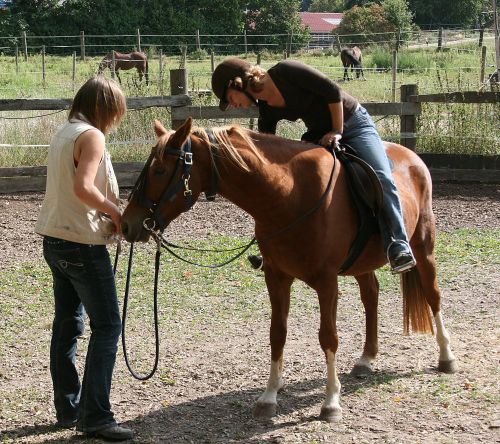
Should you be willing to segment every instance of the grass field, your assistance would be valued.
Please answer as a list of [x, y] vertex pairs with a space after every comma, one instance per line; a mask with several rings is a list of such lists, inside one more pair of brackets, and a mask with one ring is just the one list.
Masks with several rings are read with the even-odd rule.
[[[367, 81], [342, 82], [343, 70], [338, 54], [331, 52], [311, 52], [294, 54], [293, 57], [316, 67], [333, 79], [341, 82], [342, 88], [363, 102], [391, 102], [394, 89], [398, 101], [401, 84], [417, 84], [421, 93], [479, 90], [480, 50], [474, 42], [445, 52], [420, 49], [404, 49], [398, 54], [399, 68], [395, 83], [390, 70], [392, 55], [388, 52], [377, 48], [365, 52], [364, 62]], [[476, 105], [446, 104], [425, 104], [418, 125], [418, 152], [484, 154], [500, 154], [499, 103]], [[20, 62], [17, 73], [14, 56], [0, 56], [0, 94], [6, 98], [71, 98], [82, 83], [96, 72], [100, 57], [87, 58], [85, 62], [76, 59], [76, 74], [73, 80], [73, 57], [45, 56], [45, 79], [43, 79], [41, 55], [33, 55], [25, 62]], [[66, 112], [23, 111], [23, 112], [0, 112], [0, 142], [10, 147], [0, 147], [0, 166], [42, 165], [46, 163], [47, 145], [56, 128], [65, 120]], [[130, 111], [119, 130], [109, 138], [111, 152], [115, 161], [144, 160], [153, 141], [152, 120], [158, 118], [169, 126], [170, 118], [168, 109], [155, 108], [138, 111]], [[150, 52], [150, 86], [139, 83], [135, 72], [122, 72], [123, 88], [128, 97], [141, 96], [170, 95], [168, 71], [179, 67], [179, 57], [163, 57], [164, 76], [160, 76], [158, 54]], [[194, 105], [212, 105], [217, 102], [206, 92], [210, 87], [210, 58], [204, 57], [198, 60], [187, 59], [188, 84]], [[396, 140], [399, 136], [399, 117], [387, 116], [374, 116], [382, 137], [387, 140]], [[299, 138], [304, 129], [303, 123], [282, 122], [278, 128], [278, 133], [286, 137]], [[279, 60], [279, 55], [263, 52], [261, 63], [267, 69]], [[494, 65], [493, 41], [488, 41], [486, 67]], [[200, 126], [217, 126], [228, 122], [220, 120], [199, 120], [195, 123]], [[251, 62], [256, 61], [256, 55], [247, 56]], [[246, 119], [238, 123], [248, 126], [250, 122]], [[224, 57], [216, 57], [217, 64]]]

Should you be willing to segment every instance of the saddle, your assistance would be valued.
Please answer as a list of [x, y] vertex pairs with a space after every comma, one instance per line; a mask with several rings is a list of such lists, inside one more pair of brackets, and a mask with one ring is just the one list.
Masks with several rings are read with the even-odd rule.
[[341, 144], [340, 147], [332, 149], [332, 154], [337, 157], [345, 169], [348, 187], [350, 191], [351, 197], [357, 212], [359, 221], [358, 231], [356, 237], [351, 246], [347, 257], [339, 270], [339, 274], [346, 272], [352, 265], [361, 253], [372, 235], [379, 231], [378, 216], [383, 204], [384, 197], [381, 183], [377, 175], [371, 166], [363, 160], [355, 155], [351, 147], [345, 144]]

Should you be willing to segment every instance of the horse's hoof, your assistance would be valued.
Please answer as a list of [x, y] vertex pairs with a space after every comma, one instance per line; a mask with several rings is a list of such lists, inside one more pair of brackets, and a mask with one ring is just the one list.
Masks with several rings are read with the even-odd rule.
[[321, 410], [319, 419], [326, 422], [331, 423], [337, 422], [341, 420], [342, 416], [342, 410], [340, 407], [334, 408], [328, 407], [322, 407]]
[[438, 371], [441, 372], [451, 374], [455, 373], [458, 371], [458, 367], [456, 361], [457, 360], [451, 360], [449, 361], [439, 361], [438, 367]]
[[356, 364], [352, 369], [350, 373], [350, 376], [357, 377], [365, 377], [373, 374], [374, 373], [372, 368], [368, 366]]
[[253, 417], [259, 419], [269, 419], [274, 416], [276, 415], [277, 409], [277, 404], [267, 403], [263, 403], [257, 402], [255, 405], [253, 412]]

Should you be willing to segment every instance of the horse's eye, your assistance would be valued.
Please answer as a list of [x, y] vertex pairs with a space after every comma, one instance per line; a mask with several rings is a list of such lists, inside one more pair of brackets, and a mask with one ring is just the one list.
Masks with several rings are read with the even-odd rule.
[[154, 175], [156, 176], [160, 176], [164, 175], [166, 170], [164, 169], [166, 168], [161, 167], [154, 169]]

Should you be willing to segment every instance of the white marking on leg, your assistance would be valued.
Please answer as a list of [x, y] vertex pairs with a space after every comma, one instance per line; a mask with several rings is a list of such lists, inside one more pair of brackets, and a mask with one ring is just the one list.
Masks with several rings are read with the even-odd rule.
[[440, 351], [439, 357], [439, 361], [454, 361], [455, 357], [451, 350], [450, 343], [450, 338], [449, 334], [445, 328], [441, 313], [437, 312], [435, 316], [436, 332], [436, 338]]
[[271, 361], [270, 374], [265, 392], [258, 398], [258, 403], [269, 404], [277, 404], [277, 393], [283, 386], [282, 371], [283, 373], [283, 356], [277, 361]]
[[340, 404], [339, 402], [341, 385], [337, 375], [336, 368], [336, 355], [332, 351], [328, 350], [326, 351], [327, 365], [327, 379], [326, 394], [326, 398], [323, 404], [322, 408], [327, 409], [341, 410]]
[[375, 358], [364, 355], [362, 355], [356, 362], [355, 366], [359, 366], [369, 368], [367, 369], [373, 370], [372, 362], [373, 363], [375, 359]]

